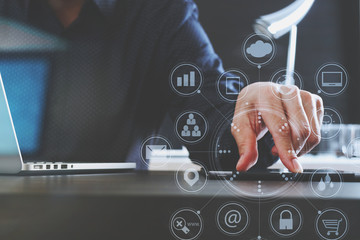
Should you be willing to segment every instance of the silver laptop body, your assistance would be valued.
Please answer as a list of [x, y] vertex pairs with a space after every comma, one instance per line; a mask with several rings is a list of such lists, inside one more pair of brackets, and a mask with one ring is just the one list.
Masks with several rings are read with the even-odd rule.
[[12, 118], [3, 81], [0, 74], [0, 115], [0, 174], [16, 174], [24, 172], [34, 173], [37, 172], [52, 173], [59, 172], [77, 172], [82, 171], [89, 172], [100, 172], [127, 170], [135, 169], [137, 163], [77, 163], [55, 162], [24, 162], [22, 156]]

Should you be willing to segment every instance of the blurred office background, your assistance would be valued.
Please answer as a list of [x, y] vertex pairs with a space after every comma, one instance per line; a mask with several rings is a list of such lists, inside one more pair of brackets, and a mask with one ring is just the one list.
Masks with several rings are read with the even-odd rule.
[[[359, 0], [316, 0], [309, 13], [298, 27], [298, 38], [296, 64], [295, 68], [304, 81], [304, 89], [316, 93], [315, 75], [317, 71], [323, 64], [331, 62], [339, 63], [345, 67], [349, 75], [349, 85], [343, 93], [335, 97], [331, 97], [321, 94], [325, 105], [337, 109], [345, 123], [360, 124], [360, 114], [357, 105], [360, 101], [360, 65], [359, 28], [360, 24], [359, 15]], [[194, 0], [198, 4], [200, 21], [208, 35], [216, 51], [223, 61], [224, 69], [236, 68], [241, 70], [249, 76], [250, 82], [259, 82], [258, 69], [247, 62], [242, 55], [242, 45], [246, 38], [253, 33], [252, 25], [259, 16], [274, 12], [292, 3], [293, 0]], [[37, 151], [38, 144], [40, 137], [39, 129], [42, 123], [38, 113], [44, 106], [40, 104], [48, 94], [45, 90], [44, 82], [48, 75], [48, 62], [42, 62], [43, 56], [36, 56], [40, 62], [36, 66], [38, 70], [26, 63], [22, 67], [24, 75], [18, 78], [23, 80], [32, 75], [34, 70], [41, 75], [26, 81], [37, 88], [38, 94], [33, 94], [39, 98], [26, 98], [27, 102], [31, 101], [39, 108], [27, 109], [28, 112], [33, 111], [27, 116], [34, 116], [24, 123], [16, 124], [25, 130], [18, 132], [20, 143], [24, 152], [32, 152]], [[288, 45], [288, 35], [275, 41], [277, 49], [276, 55], [272, 62], [261, 69], [260, 81], [269, 81], [272, 74], [281, 69], [286, 67], [286, 61]], [[169, 139], [174, 148], [180, 149], [182, 144], [174, 133], [174, 124], [171, 119], [167, 119], [160, 133]], [[13, 69], [13, 63], [4, 61], [3, 53], [0, 63], [2, 68]], [[19, 84], [15, 80], [9, 87], [10, 91], [19, 92]], [[0, 35], [0, 43], [13, 44], [13, 41], [2, 41]], [[23, 37], [16, 37], [16, 39], [29, 40]], [[61, 101], [58, 101], [58, 106], [62, 107]], [[13, 75], [6, 78], [14, 79]], [[21, 119], [15, 115], [14, 119]], [[209, 149], [203, 147], [204, 152]], [[18, 116], [24, 111], [20, 110]], [[54, 39], [49, 38], [49, 42]], [[21, 93], [26, 96], [25, 92]]]
[[[298, 37], [296, 63], [295, 69], [302, 77], [304, 81], [304, 89], [316, 93], [315, 76], [317, 71], [323, 64], [334, 62], [343, 65], [348, 71], [350, 80], [347, 89], [340, 95], [336, 97], [329, 97], [322, 94], [324, 105], [333, 107], [339, 111], [345, 123], [360, 123], [360, 112], [356, 106], [360, 99], [360, 92], [359, 31], [359, 0], [348, 1], [336, 0], [316, 0], [310, 11], [303, 21], [298, 26]], [[269, 1], [259, 0], [195, 0], [199, 8], [200, 20], [214, 46], [216, 51], [223, 61], [225, 69], [236, 68], [243, 70], [249, 77], [251, 82], [258, 82], [258, 73], [256, 67], [250, 65], [244, 58], [241, 51], [242, 44], [253, 31], [252, 25], [258, 17], [277, 11], [294, 2], [293, 0], [273, 0]], [[272, 74], [281, 68], [285, 68], [288, 45], [288, 35], [275, 41], [277, 48], [277, 53], [272, 62], [261, 69], [261, 81], [269, 81]]]
[[[324, 139], [318, 147], [314, 149], [313, 153], [323, 153], [316, 157], [311, 155], [302, 158], [305, 168], [318, 168], [327, 165], [338, 169], [353, 170], [354, 166], [348, 164], [348, 160], [345, 156], [349, 142], [356, 137], [360, 137], [359, 126], [349, 124], [360, 124], [360, 112], [358, 106], [360, 98], [360, 1], [356, 0], [347, 1], [337, 0], [316, 0], [308, 14], [298, 26], [297, 51], [295, 69], [300, 75], [305, 83], [303, 89], [318, 94], [315, 78], [317, 72], [322, 65], [329, 63], [338, 63], [346, 68], [349, 78], [349, 84], [344, 92], [337, 96], [328, 96], [324, 94], [319, 94], [323, 99], [325, 107], [335, 108], [341, 116], [344, 124], [336, 137], [329, 139]], [[237, 68], [246, 73], [250, 79], [251, 83], [259, 81], [258, 69], [246, 61], [242, 53], [242, 45], [249, 36], [254, 33], [253, 24], [260, 16], [275, 12], [294, 2], [293, 0], [194, 0], [199, 7], [199, 19], [210, 39], [216, 52], [222, 60], [225, 69]], [[269, 64], [262, 67], [260, 81], [270, 81], [272, 75], [277, 71], [286, 67], [289, 36], [288, 34], [279, 39], [275, 40], [277, 51], [275, 58]], [[272, 167], [281, 168], [283, 164], [279, 161]], [[172, 141], [177, 142], [176, 137], [172, 137]], [[171, 122], [168, 127], [172, 128]]]
[[[344, 92], [337, 96], [328, 96], [324, 94], [320, 94], [324, 101], [324, 105], [337, 110], [345, 124], [360, 124], [360, 112], [358, 106], [360, 99], [360, 1], [356, 0], [347, 1], [337, 0], [316, 0], [308, 14], [298, 26], [297, 51], [295, 69], [300, 75], [304, 82], [304, 89], [313, 93], [319, 92], [315, 82], [316, 74], [320, 67], [327, 63], [337, 63], [345, 67], [349, 76], [349, 84]], [[273, 0], [269, 1], [259, 0], [194, 0], [199, 7], [199, 19], [210, 39], [216, 52], [222, 60], [225, 69], [237, 68], [246, 73], [252, 82], [259, 82], [258, 69], [246, 61], [242, 53], [242, 45], [249, 35], [254, 34], [253, 25], [256, 19], [263, 15], [278, 11], [294, 2], [293, 0]], [[329, 140], [323, 140], [319, 147], [314, 149], [313, 153], [331, 154], [325, 158], [342, 169], [346, 160], [341, 161], [335, 156], [343, 156], [351, 139], [358, 137], [358, 126], [344, 126], [341, 133]], [[279, 39], [275, 40], [277, 51], [275, 58], [269, 64], [262, 67], [260, 81], [270, 81], [272, 75], [280, 69], [286, 68], [286, 62], [289, 38], [288, 34]], [[174, 135], [171, 139], [177, 147], [182, 146]], [[324, 165], [322, 154], [319, 158], [319, 167]], [[168, 129], [163, 132], [168, 132], [174, 126], [169, 123]], [[313, 158], [308, 161], [313, 162]]]

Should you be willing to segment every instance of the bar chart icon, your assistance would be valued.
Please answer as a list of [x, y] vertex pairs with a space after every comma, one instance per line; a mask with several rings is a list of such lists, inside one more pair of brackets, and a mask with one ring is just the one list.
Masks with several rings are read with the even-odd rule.
[[195, 87], [195, 71], [190, 71], [190, 73], [188, 74], [183, 74], [183, 76], [181, 77], [177, 77], [177, 87]]
[[172, 88], [176, 93], [184, 96], [188, 96], [192, 95], [196, 93], [200, 93], [200, 89], [203, 81], [203, 77], [201, 72], [199, 68], [196, 66], [192, 64], [188, 63], [184, 63], [175, 67], [172, 71], [170, 77], [170, 84]]

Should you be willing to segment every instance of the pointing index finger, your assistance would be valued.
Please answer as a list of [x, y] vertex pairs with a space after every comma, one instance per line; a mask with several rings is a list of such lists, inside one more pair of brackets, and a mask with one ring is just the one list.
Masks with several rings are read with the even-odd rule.
[[[283, 109], [279, 110], [279, 108], [275, 108], [273, 104], [273, 110], [265, 110], [261, 111], [264, 123], [267, 127], [272, 135], [281, 160], [288, 169], [293, 172], [302, 172], [303, 170], [300, 164], [297, 159], [297, 155], [293, 146], [292, 141], [291, 130], [291, 126], [289, 122]], [[281, 106], [278, 102], [276, 106]], [[276, 101], [280, 101], [281, 105], [281, 100], [273, 100]]]

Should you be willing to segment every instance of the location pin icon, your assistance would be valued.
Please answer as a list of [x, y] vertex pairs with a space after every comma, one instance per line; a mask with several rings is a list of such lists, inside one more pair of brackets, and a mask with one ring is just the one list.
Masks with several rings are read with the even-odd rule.
[[[190, 169], [186, 169], [184, 173], [184, 179], [186, 183], [192, 187], [197, 181], [198, 183], [199, 178], [199, 174], [198, 171], [197, 171], [193, 168], [188, 168]], [[189, 175], [192, 174], [193, 176], [193, 178], [190, 178]]]

